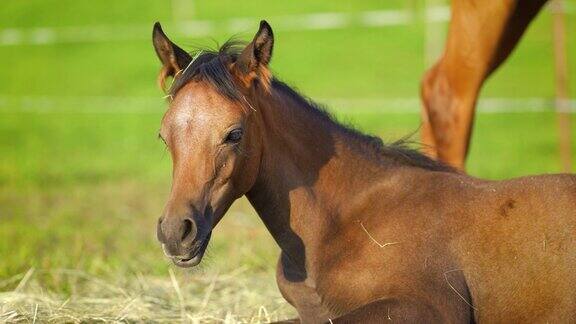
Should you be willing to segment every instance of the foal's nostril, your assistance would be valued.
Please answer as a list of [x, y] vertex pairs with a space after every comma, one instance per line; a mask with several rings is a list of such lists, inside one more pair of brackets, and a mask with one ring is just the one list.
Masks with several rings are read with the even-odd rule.
[[184, 229], [183, 234], [181, 240], [184, 241], [190, 234], [192, 230], [192, 221], [189, 219], [185, 219], [184, 222]]

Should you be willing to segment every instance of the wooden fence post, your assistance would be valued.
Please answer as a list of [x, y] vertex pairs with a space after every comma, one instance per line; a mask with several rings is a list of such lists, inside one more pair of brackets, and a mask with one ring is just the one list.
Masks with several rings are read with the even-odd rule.
[[557, 112], [560, 156], [562, 165], [562, 172], [570, 172], [572, 167], [571, 156], [571, 120], [568, 79], [568, 64], [566, 40], [565, 13], [563, 0], [553, 0], [551, 4], [553, 19], [554, 64], [555, 66], [555, 87], [556, 91], [555, 106]]

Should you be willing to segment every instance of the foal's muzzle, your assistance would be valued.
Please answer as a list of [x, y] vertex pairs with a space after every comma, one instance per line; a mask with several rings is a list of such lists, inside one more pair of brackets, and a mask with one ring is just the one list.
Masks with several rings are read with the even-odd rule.
[[166, 256], [172, 260], [174, 264], [183, 267], [191, 267], [197, 265], [201, 261], [210, 239], [211, 234], [210, 213], [206, 213], [200, 217], [198, 213], [192, 212], [190, 216], [178, 216], [168, 214], [160, 218], [157, 227], [157, 236], [162, 245], [163, 250]]

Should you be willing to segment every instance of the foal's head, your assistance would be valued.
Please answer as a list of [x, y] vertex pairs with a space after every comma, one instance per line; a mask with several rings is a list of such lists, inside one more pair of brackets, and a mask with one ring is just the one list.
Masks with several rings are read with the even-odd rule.
[[175, 78], [170, 90], [170, 106], [163, 118], [159, 135], [168, 147], [173, 161], [173, 181], [170, 196], [157, 226], [157, 234], [166, 254], [179, 266], [190, 267], [199, 263], [208, 244], [212, 229], [216, 225], [235, 199], [249, 191], [256, 179], [260, 165], [261, 140], [259, 124], [247, 97], [250, 92], [267, 91], [270, 83], [270, 74], [267, 67], [272, 54], [273, 36], [270, 26], [262, 20], [259, 30], [251, 43], [242, 48], [232, 44], [225, 45], [217, 52], [199, 52], [193, 57], [169, 40], [158, 23], [154, 26], [153, 41], [156, 52], [163, 65], [159, 77], [159, 83], [164, 88], [164, 79], [170, 76]]

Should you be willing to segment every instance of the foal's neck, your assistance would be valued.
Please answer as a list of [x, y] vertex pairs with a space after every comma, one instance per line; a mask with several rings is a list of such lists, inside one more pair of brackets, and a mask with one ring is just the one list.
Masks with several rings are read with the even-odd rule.
[[283, 253], [282, 262], [296, 270], [292, 274], [294, 281], [301, 281], [307, 277], [315, 253], [321, 245], [324, 238], [329, 237], [334, 224], [345, 221], [340, 211], [354, 194], [378, 179], [377, 175], [384, 169], [381, 163], [364, 156], [346, 135], [328, 116], [312, 107], [308, 102], [290, 90], [273, 88], [271, 95], [256, 101], [256, 109], [262, 129], [262, 157], [259, 175], [253, 187], [246, 195], [281, 248]]

